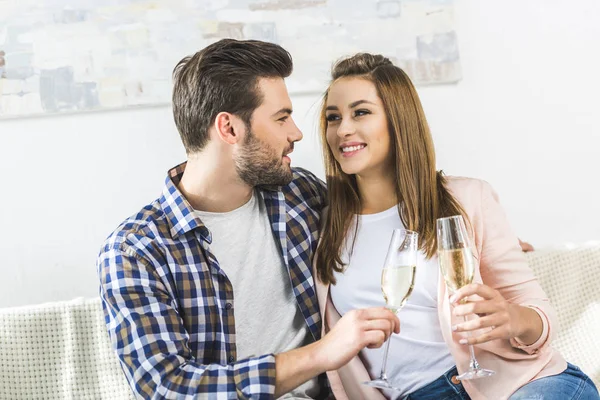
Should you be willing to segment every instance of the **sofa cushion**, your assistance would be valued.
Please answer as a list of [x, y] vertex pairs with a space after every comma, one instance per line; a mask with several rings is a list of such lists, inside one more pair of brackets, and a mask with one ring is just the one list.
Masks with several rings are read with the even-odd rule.
[[596, 385], [600, 388], [600, 242], [592, 242], [582, 245], [547, 249], [526, 253], [529, 263], [557, 312], [559, 323], [559, 331], [553, 343], [553, 347], [560, 351], [567, 361], [578, 366], [592, 378]]
[[82, 399], [107, 400], [134, 399], [116, 356], [110, 344], [99, 299], [77, 299], [72, 301], [50, 303], [40, 305], [0, 309], [0, 399], [42, 399], [49, 400]]

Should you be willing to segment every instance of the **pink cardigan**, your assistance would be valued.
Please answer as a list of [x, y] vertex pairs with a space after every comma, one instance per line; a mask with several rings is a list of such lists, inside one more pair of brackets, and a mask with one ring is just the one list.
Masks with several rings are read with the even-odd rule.
[[[463, 207], [469, 217], [474, 233], [474, 244], [478, 263], [475, 273], [474, 282], [484, 283], [497, 290], [510, 302], [531, 307], [539, 313], [543, 321], [544, 329], [539, 341], [529, 346], [521, 346], [514, 340], [497, 340], [476, 346], [476, 356], [482, 366], [496, 371], [496, 376], [462, 383], [472, 400], [487, 399], [494, 400], [507, 398], [523, 385], [535, 379], [560, 373], [566, 369], [566, 362], [559, 353], [549, 345], [556, 332], [556, 320], [554, 311], [545, 294], [527, 263], [495, 193], [489, 184], [483, 181], [469, 178], [447, 177], [448, 188]], [[386, 399], [379, 391], [361, 384], [371, 378], [358, 355], [342, 368], [327, 373], [336, 399]], [[438, 315], [443, 336], [456, 363], [459, 374], [469, 368], [469, 347], [457, 344], [462, 335], [451, 331], [451, 326], [462, 321], [452, 316], [445, 283], [441, 274], [438, 284]], [[315, 272], [317, 294], [323, 322], [323, 335], [340, 320], [340, 316], [329, 297], [329, 286], [319, 282]], [[395, 362], [390, 358], [389, 363]]]

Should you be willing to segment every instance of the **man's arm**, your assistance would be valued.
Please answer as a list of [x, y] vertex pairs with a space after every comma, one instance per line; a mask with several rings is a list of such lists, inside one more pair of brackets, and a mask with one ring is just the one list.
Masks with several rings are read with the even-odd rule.
[[292, 390], [309, 379], [326, 371], [335, 370], [345, 365], [364, 348], [380, 348], [393, 331], [399, 334], [400, 326], [398, 318], [390, 311], [381, 307], [358, 310], [354, 310], [345, 314], [329, 333], [320, 340], [309, 345], [284, 353], [276, 355], [276, 387], [275, 396], [277, 397]]
[[365, 347], [379, 347], [393, 330], [399, 332], [399, 322], [394, 314], [382, 308], [370, 309], [350, 312], [320, 341], [304, 347], [276, 355], [266, 355], [236, 362], [228, 365], [208, 364], [196, 359], [189, 346], [190, 338], [176, 309], [174, 300], [163, 285], [154, 268], [131, 249], [108, 248], [100, 256], [98, 268], [101, 282], [101, 295], [110, 337], [119, 357], [133, 392], [140, 398], [177, 398], [209, 393], [226, 394], [233, 397], [240, 395], [250, 398], [270, 398], [286, 393], [322, 372], [339, 368]]
[[105, 248], [100, 256], [98, 268], [101, 284], [101, 296], [111, 342], [116, 350], [131, 388], [137, 397], [147, 399], [178, 398], [210, 393], [225, 394], [234, 398], [240, 395], [250, 398], [272, 398], [288, 392], [320, 373], [341, 367], [365, 347], [380, 347], [393, 330], [399, 333], [399, 322], [394, 314], [383, 308], [360, 310], [347, 313], [323, 339], [310, 345], [274, 356], [270, 354], [239, 361], [230, 365], [208, 364], [203, 360], [197, 360], [189, 346], [190, 338], [176, 309], [176, 305], [151, 264], [130, 248]]
[[[103, 249], [98, 262], [98, 271], [101, 283], [101, 296], [110, 338], [119, 358], [130, 386], [136, 397], [146, 399], [168, 399], [193, 397], [208, 393], [224, 394], [226, 398], [237, 398], [239, 394], [249, 398], [272, 398], [275, 388], [275, 356], [269, 355], [242, 360], [229, 365], [211, 364], [196, 358], [189, 345], [190, 337], [177, 310], [175, 301], [170, 295], [153, 267], [130, 247], [121, 248], [116, 246]], [[208, 320], [210, 316], [199, 316], [200, 321]]]

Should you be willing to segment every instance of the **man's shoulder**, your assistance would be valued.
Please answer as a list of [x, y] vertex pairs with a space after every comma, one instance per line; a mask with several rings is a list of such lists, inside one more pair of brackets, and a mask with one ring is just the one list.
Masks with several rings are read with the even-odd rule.
[[322, 209], [326, 206], [327, 200], [327, 192], [325, 183], [318, 178], [315, 174], [302, 168], [293, 168], [293, 178], [291, 182], [281, 188], [287, 204], [293, 208], [299, 207], [302, 209], [306, 207], [319, 215]]
[[323, 184], [323, 181], [318, 178], [315, 174], [303, 168], [299, 167], [296, 167], [292, 168], [293, 178], [292, 182], [299, 181], [304, 181], [314, 183], [318, 183]]
[[145, 206], [136, 213], [127, 218], [117, 226], [117, 227], [105, 240], [102, 247], [101, 252], [116, 249], [122, 249], [128, 245], [133, 246], [154, 241], [162, 236], [169, 233], [169, 229], [165, 214], [160, 206], [160, 202], [157, 200]]
[[326, 195], [326, 184], [313, 173], [303, 168], [296, 167], [292, 168], [293, 176], [292, 181], [284, 189], [288, 188], [294, 191], [299, 191], [303, 194], [313, 196], [315, 195], [322, 196]]

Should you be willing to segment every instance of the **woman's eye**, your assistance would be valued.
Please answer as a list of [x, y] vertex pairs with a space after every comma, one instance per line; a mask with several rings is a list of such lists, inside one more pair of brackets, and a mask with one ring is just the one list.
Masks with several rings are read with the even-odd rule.
[[330, 114], [326, 116], [326, 120], [329, 122], [332, 122], [337, 120], [340, 118], [336, 115], [334, 114]]
[[365, 115], [370, 114], [370, 111], [365, 109], [355, 110], [355, 116], [361, 116]]

